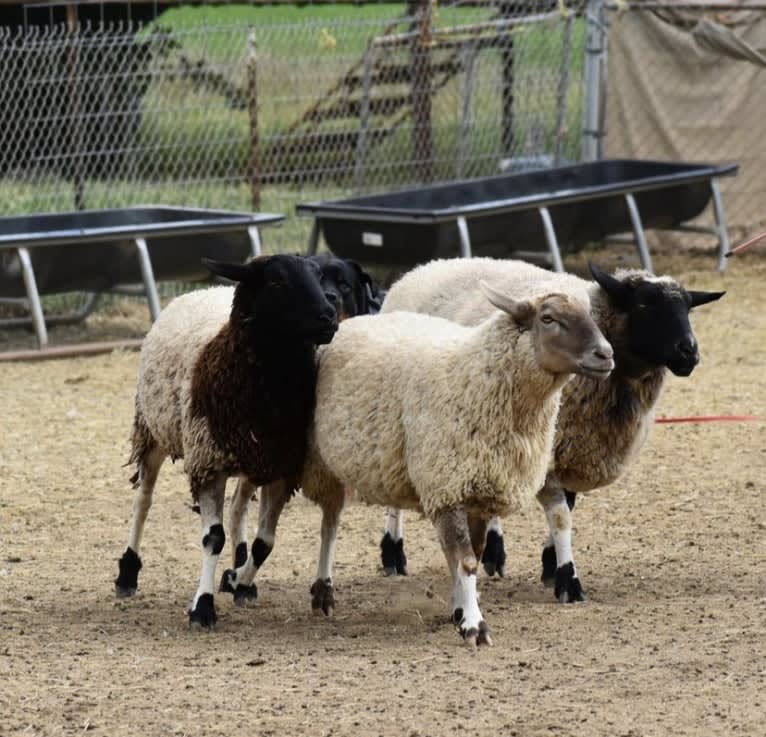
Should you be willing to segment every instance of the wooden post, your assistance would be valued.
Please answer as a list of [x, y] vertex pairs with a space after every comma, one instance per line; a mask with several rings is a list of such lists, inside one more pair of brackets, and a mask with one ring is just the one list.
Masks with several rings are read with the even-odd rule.
[[68, 150], [71, 159], [74, 202], [74, 209], [79, 210], [85, 210], [84, 186], [82, 152], [84, 137], [83, 123], [81, 119], [82, 93], [83, 82], [80, 78], [83, 72], [80, 61], [80, 39], [77, 18], [77, 7], [69, 2], [66, 7], [69, 53], [70, 93], [71, 97], [69, 106], [71, 121]]
[[255, 28], [251, 27], [248, 34], [247, 87], [250, 132], [249, 143], [249, 154], [247, 168], [247, 176], [251, 189], [251, 205], [254, 212], [261, 209], [261, 165], [259, 144], [257, 83], [257, 55], [256, 32]]
[[432, 93], [431, 43], [432, 13], [431, 0], [408, 0], [408, 12], [414, 19], [413, 29], [418, 31], [413, 41], [412, 52], [412, 108], [413, 116], [412, 157], [417, 168], [417, 162], [421, 162], [421, 166], [416, 169], [416, 176], [421, 182], [430, 182], [433, 178], [433, 158], [432, 103], [431, 97]]
[[[504, 156], [512, 157], [514, 145], [513, 116], [513, 104], [514, 100], [513, 87], [514, 42], [512, 33], [507, 33], [506, 42], [501, 52], [501, 73], [502, 77], [501, 90], [501, 151]], [[501, 17], [511, 17], [519, 11], [518, 3], [500, 3], [499, 10]]]

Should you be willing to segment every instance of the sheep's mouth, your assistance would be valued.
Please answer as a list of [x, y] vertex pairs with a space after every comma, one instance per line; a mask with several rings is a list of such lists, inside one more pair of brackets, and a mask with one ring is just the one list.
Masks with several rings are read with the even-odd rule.
[[610, 361], [597, 364], [589, 364], [583, 363], [578, 366], [578, 373], [594, 379], [604, 379], [610, 374], [614, 367], [614, 362], [610, 360]]
[[313, 336], [314, 342], [319, 345], [329, 344], [332, 340], [335, 335], [337, 330], [336, 326], [329, 328], [325, 329], [315, 332]]

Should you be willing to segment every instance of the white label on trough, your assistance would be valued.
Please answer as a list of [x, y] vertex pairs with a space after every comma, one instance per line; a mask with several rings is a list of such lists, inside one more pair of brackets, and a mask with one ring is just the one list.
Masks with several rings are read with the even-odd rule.
[[363, 232], [362, 235], [362, 241], [364, 245], [376, 247], [383, 247], [383, 237], [381, 233]]

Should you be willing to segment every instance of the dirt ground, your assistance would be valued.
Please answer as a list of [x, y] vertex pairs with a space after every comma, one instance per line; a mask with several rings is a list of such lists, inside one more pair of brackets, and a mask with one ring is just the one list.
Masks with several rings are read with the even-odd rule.
[[[219, 625], [213, 634], [189, 632], [185, 610], [197, 584], [199, 518], [192, 513], [180, 464], [163, 468], [146, 531], [140, 589], [134, 600], [115, 600], [112, 582], [126, 542], [132, 495], [126, 461], [138, 354], [121, 352], [89, 358], [0, 365], [0, 735], [208, 736], [300, 735], [562, 735], [595, 736], [766, 735], [766, 480], [766, 422], [657, 425], [639, 461], [619, 483], [579, 501], [575, 516], [575, 557], [590, 602], [563, 606], [538, 582], [545, 519], [535, 507], [505, 522], [509, 555], [507, 578], [480, 581], [483, 612], [492, 628], [496, 647], [470, 652], [447, 621], [448, 575], [431, 526], [410, 514], [407, 531], [410, 577], [385, 579], [378, 560], [383, 510], [352, 505], [343, 516], [335, 573], [339, 609], [331, 620], [311, 616], [309, 591], [318, 552], [318, 510], [300, 497], [291, 502], [283, 518], [276, 548], [258, 580], [260, 599], [254, 609], [236, 609], [224, 595], [218, 595]], [[670, 378], [658, 414], [669, 416], [729, 414], [766, 415], [766, 258], [754, 255], [737, 258], [724, 276], [714, 273], [712, 256], [657, 259], [656, 270], [677, 275], [689, 288], [728, 290], [723, 301], [701, 308], [693, 319], [704, 361], [689, 379]]]

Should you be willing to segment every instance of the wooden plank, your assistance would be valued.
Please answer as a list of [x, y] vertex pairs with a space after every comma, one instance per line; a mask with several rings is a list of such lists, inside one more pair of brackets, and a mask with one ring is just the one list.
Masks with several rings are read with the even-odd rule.
[[127, 339], [125, 340], [73, 344], [48, 347], [41, 349], [32, 349], [12, 351], [0, 351], [0, 362], [35, 361], [90, 356], [108, 353], [118, 350], [139, 350], [143, 339]]

